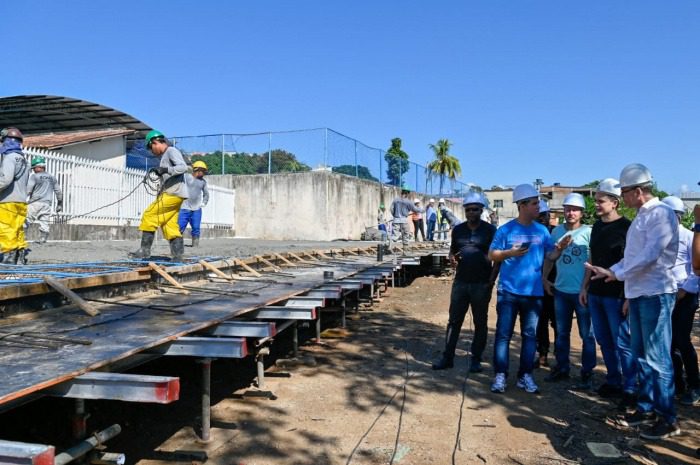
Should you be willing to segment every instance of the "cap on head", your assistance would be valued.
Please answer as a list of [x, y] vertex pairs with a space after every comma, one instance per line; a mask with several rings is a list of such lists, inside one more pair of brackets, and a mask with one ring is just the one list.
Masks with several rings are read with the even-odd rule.
[[653, 182], [653, 178], [650, 171], [646, 166], [638, 163], [634, 163], [626, 166], [621, 170], [619, 188], [633, 187]]
[[547, 202], [543, 200], [540, 199], [539, 202], [539, 212], [540, 214], [544, 213], [548, 213], [550, 212], [550, 208]]
[[486, 204], [484, 200], [482, 195], [476, 192], [469, 192], [465, 197], [462, 202], [463, 206], [465, 206], [469, 204], [480, 204], [483, 208]]
[[572, 192], [566, 195], [562, 203], [563, 206], [570, 206], [585, 209], [585, 200], [582, 194]]
[[513, 202], [516, 203], [529, 198], [535, 198], [539, 197], [539, 192], [530, 184], [522, 184], [515, 187], [513, 191]]
[[145, 138], [145, 143], [146, 147], [150, 149], [151, 143], [153, 139], [165, 139], [165, 135], [161, 132], [157, 130], [152, 130], [147, 133], [147, 134]]
[[596, 190], [596, 193], [602, 193], [607, 195], [611, 195], [617, 197], [621, 197], [621, 192], [620, 183], [617, 179], [611, 178], [606, 178], [600, 182]]
[[10, 137], [23, 141], [23, 135], [20, 130], [14, 127], [8, 127], [3, 129], [0, 132], [0, 142], [3, 141], [8, 137]]
[[46, 161], [44, 157], [40, 156], [36, 156], [32, 158], [31, 163], [31, 167], [45, 167], [46, 165]]
[[681, 199], [675, 196], [668, 196], [661, 200], [664, 203], [676, 212], [682, 214], [686, 214], [686, 209], [685, 205]]
[[416, 204], [421, 202], [420, 199], [416, 198], [414, 200], [414, 204]]

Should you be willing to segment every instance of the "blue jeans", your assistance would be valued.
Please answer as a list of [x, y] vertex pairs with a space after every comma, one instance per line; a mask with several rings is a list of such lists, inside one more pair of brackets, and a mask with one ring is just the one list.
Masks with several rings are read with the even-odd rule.
[[520, 324], [522, 344], [518, 377], [532, 372], [534, 363], [534, 357], [536, 349], [536, 330], [542, 305], [542, 297], [521, 296], [504, 291], [498, 291], [497, 298], [497, 322], [494, 347], [494, 368], [496, 373], [508, 373], [509, 359], [509, 346], [514, 330], [516, 317], [520, 316]]
[[674, 372], [670, 351], [672, 335], [671, 320], [671, 312], [675, 303], [675, 293], [670, 293], [629, 299], [629, 305], [632, 351], [638, 362], [639, 376], [639, 383], [638, 410], [645, 412], [654, 410], [669, 423], [676, 422], [676, 413], [673, 400], [675, 395]]
[[455, 353], [460, 331], [469, 307], [471, 305], [474, 324], [474, 337], [471, 345], [472, 359], [480, 361], [487, 342], [488, 329], [487, 325], [488, 319], [488, 307], [491, 296], [491, 286], [487, 283], [466, 283], [455, 280], [452, 285], [449, 312], [449, 319], [446, 332], [446, 339], [444, 355], [449, 358], [453, 358]]
[[433, 241], [434, 239], [434, 235], [436, 223], [435, 219], [431, 220], [427, 220], [427, 240], [429, 241]]
[[591, 322], [591, 317], [587, 307], [580, 304], [578, 294], [566, 293], [555, 290], [554, 301], [555, 305], [556, 327], [555, 353], [557, 362], [557, 369], [565, 374], [570, 372], [570, 336], [574, 312], [576, 313], [577, 323], [582, 341], [582, 363], [581, 374], [586, 375], [592, 372], [596, 364], [596, 347]]
[[192, 229], [191, 234], [192, 238], [200, 237], [200, 229], [202, 214], [201, 208], [196, 210], [181, 209], [179, 213], [178, 222], [180, 233], [183, 233], [189, 223]]
[[588, 294], [588, 304], [596, 339], [600, 347], [607, 371], [606, 384], [621, 387], [626, 393], [637, 393], [637, 363], [632, 353], [628, 318], [622, 316], [622, 309], [625, 299], [612, 297]]

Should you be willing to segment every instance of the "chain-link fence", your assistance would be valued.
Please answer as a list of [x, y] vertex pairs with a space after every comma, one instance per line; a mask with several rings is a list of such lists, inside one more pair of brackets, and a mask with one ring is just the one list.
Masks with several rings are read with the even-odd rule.
[[[405, 185], [411, 189], [427, 195], [444, 196], [460, 196], [469, 191], [471, 186], [430, 172], [425, 166], [387, 154], [386, 150], [371, 147], [355, 139], [328, 128], [244, 134], [222, 134], [172, 137], [172, 142], [181, 150], [195, 159], [203, 159], [208, 165], [210, 174], [258, 174], [326, 170], [395, 186]], [[142, 145], [137, 144], [128, 153], [128, 166], [142, 168], [154, 167], [157, 162]]]

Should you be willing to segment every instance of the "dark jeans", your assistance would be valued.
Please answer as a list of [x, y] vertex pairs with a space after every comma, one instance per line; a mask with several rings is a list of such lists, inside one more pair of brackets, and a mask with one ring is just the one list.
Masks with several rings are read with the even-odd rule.
[[435, 228], [436, 224], [436, 220], [428, 220], [427, 223], [427, 237], [428, 241], [433, 241], [434, 239]]
[[508, 374], [509, 358], [509, 346], [514, 330], [516, 318], [520, 316], [521, 340], [521, 346], [520, 365], [518, 373], [518, 377], [532, 372], [534, 364], [534, 356], [536, 349], [536, 331], [538, 320], [542, 305], [542, 297], [521, 296], [504, 291], [499, 291], [497, 295], [497, 322], [494, 349], [494, 372]]
[[570, 336], [574, 312], [576, 316], [579, 333], [582, 343], [582, 360], [581, 375], [591, 374], [596, 365], [596, 346], [589, 309], [579, 303], [578, 294], [562, 292], [555, 290], [556, 334], [555, 346], [558, 371], [569, 373], [570, 369]]
[[426, 241], [425, 234], [423, 227], [423, 220], [422, 218], [417, 220], [413, 220], [414, 230], [414, 239], [417, 243], [418, 239], [418, 233], [420, 232], [421, 238], [422, 236], [422, 241]]
[[[696, 389], [700, 388], [700, 382], [698, 368], [698, 360], [696, 351], [691, 342], [691, 331], [693, 326], [695, 314], [698, 307], [698, 293], [687, 293], [684, 297], [676, 301], [672, 315], [672, 340], [671, 351], [674, 368], [675, 385], [677, 390], [683, 391], [686, 386], [686, 381], [688, 389]], [[685, 368], [685, 380], [682, 376]]]
[[474, 336], [471, 348], [473, 360], [481, 361], [483, 352], [486, 345], [488, 330], [487, 326], [488, 308], [491, 295], [491, 286], [487, 283], [466, 283], [454, 281], [452, 286], [449, 313], [449, 319], [446, 332], [446, 338], [444, 356], [453, 359], [460, 331], [469, 307], [471, 303], [474, 325]]
[[547, 294], [545, 294], [543, 300], [542, 311], [539, 318], [537, 328], [537, 352], [542, 356], [548, 354], [550, 346], [550, 337], [549, 328], [550, 324], [555, 333], [555, 339], [556, 337], [556, 322], [554, 306], [554, 297]]

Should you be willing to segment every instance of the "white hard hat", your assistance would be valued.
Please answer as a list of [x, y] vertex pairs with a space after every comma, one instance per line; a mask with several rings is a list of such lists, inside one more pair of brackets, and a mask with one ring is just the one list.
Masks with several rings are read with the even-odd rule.
[[686, 212], [686, 208], [682, 200], [675, 196], [667, 196], [661, 201], [670, 207], [675, 211], [683, 214]]
[[480, 204], [482, 207], [486, 205], [482, 195], [480, 193], [476, 192], [469, 192], [465, 197], [463, 200], [463, 205], [472, 204]]
[[515, 187], [513, 191], [513, 202], [517, 203], [522, 200], [529, 198], [534, 198], [539, 197], [539, 192], [530, 184], [522, 184]]
[[543, 200], [540, 200], [539, 203], [539, 212], [540, 214], [550, 212], [550, 210], [549, 206], [547, 202]]
[[567, 206], [579, 207], [580, 208], [585, 209], [585, 200], [582, 194], [572, 192], [572, 193], [567, 194], [562, 203], [562, 205]]
[[434, 197], [433, 199], [432, 197], [429, 201], [429, 203], [434, 203], [435, 201]]
[[597, 193], [601, 193], [615, 196], [620, 198], [621, 194], [620, 183], [617, 179], [611, 178], [606, 178], [600, 182], [596, 190]]
[[621, 188], [637, 186], [652, 182], [653, 179], [651, 173], [646, 166], [638, 163], [634, 163], [626, 166], [621, 170], [619, 187]]
[[416, 198], [414, 200], [414, 204], [416, 203], [420, 203], [420, 199]]
[[445, 199], [444, 198], [440, 198], [438, 202], [439, 203], [445, 203]]

